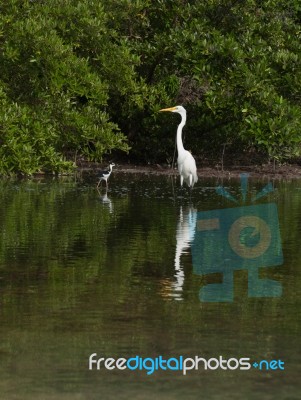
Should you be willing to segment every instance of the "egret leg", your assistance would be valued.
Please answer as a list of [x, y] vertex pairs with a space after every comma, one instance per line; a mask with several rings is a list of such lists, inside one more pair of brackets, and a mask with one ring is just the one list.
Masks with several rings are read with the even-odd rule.
[[189, 179], [189, 185], [191, 189], [192, 186], [192, 174], [190, 174]]
[[97, 187], [98, 189], [99, 185], [102, 186], [103, 177], [102, 179], [102, 176], [99, 180]]
[[180, 183], [182, 187], [183, 185], [183, 177], [184, 176], [180, 175]]

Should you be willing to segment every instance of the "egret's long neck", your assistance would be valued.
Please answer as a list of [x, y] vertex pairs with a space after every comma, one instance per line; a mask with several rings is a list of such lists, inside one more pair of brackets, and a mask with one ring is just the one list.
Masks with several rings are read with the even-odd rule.
[[178, 126], [177, 131], [177, 145], [178, 153], [179, 153], [184, 150], [182, 139], [182, 130], [185, 125], [186, 121], [186, 114], [181, 114], [181, 118], [182, 118], [181, 122]]

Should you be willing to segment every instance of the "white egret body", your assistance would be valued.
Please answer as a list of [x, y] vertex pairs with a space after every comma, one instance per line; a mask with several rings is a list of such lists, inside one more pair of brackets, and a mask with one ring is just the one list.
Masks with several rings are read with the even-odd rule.
[[159, 110], [162, 111], [166, 111], [175, 112], [180, 114], [182, 119], [177, 129], [177, 145], [178, 157], [177, 161], [179, 174], [180, 174], [180, 178], [181, 186], [183, 185], [183, 180], [191, 189], [198, 180], [197, 171], [195, 160], [191, 153], [189, 151], [185, 150], [183, 145], [182, 138], [182, 130], [185, 125], [186, 121], [186, 111], [184, 107], [180, 106], [176, 106], [169, 108]]

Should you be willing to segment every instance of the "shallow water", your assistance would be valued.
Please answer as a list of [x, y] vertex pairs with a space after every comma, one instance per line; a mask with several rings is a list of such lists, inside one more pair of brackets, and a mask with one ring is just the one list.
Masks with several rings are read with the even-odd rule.
[[[115, 173], [111, 178], [109, 192], [95, 190], [95, 178], [23, 181], [4, 181], [0, 183], [1, 214], [0, 269], [0, 389], [3, 399], [153, 399], [291, 399], [300, 399], [300, 283], [301, 181], [272, 181], [273, 191], [255, 201], [250, 201], [270, 182], [250, 179], [244, 202], [244, 187], [239, 180], [200, 180], [192, 193], [179, 187], [179, 181], [166, 177]], [[279, 242], [263, 261], [269, 268], [262, 268], [262, 259], [251, 260], [243, 256], [240, 264], [220, 250], [229, 247], [227, 232], [211, 230], [205, 238], [199, 222], [207, 211], [222, 210], [221, 218], [238, 209], [251, 205], [268, 205], [264, 212], [271, 232], [271, 244], [278, 238], [272, 234], [279, 230]], [[204, 369], [201, 361], [198, 369], [184, 372], [159, 370], [147, 375], [148, 370], [88, 369], [89, 355], [97, 352], [97, 358], [163, 357], [167, 359], [172, 357], [235, 358], [250, 358], [251, 364], [264, 360], [284, 361], [284, 370], [234, 369]], [[245, 238], [239, 238], [243, 246], [253, 247], [261, 237], [245, 231]], [[222, 185], [237, 203], [215, 192]], [[254, 269], [259, 271], [253, 291], [248, 291]], [[263, 280], [277, 282], [273, 288], [258, 286]], [[227, 281], [228, 275], [233, 277], [233, 283]], [[203, 294], [208, 287], [207, 302]], [[252, 245], [242, 241], [253, 239]], [[277, 216], [271, 205], [276, 204]]]

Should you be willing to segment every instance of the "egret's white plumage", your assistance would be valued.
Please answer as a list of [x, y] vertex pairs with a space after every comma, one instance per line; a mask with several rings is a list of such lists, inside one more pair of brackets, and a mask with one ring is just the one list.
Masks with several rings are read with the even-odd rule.
[[186, 122], [186, 111], [184, 107], [180, 106], [176, 106], [169, 108], [159, 110], [162, 111], [166, 111], [175, 112], [180, 114], [182, 119], [177, 129], [177, 145], [178, 157], [177, 161], [179, 174], [180, 174], [180, 178], [181, 186], [183, 185], [183, 180], [191, 189], [198, 180], [197, 171], [195, 160], [191, 153], [189, 151], [185, 150], [183, 145], [182, 138], [182, 130]]

